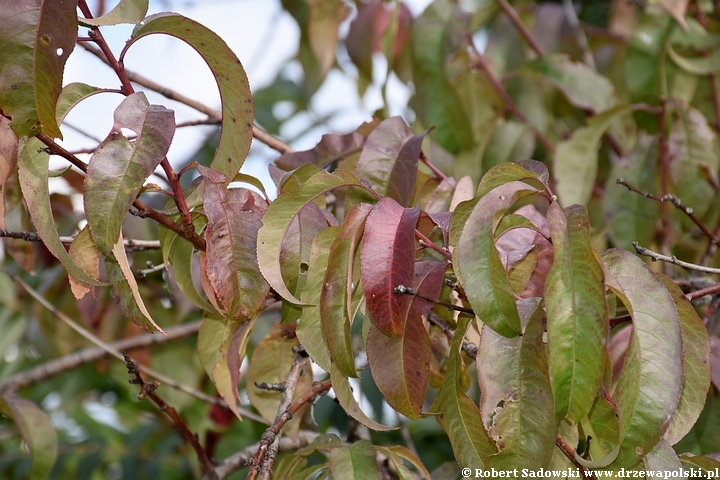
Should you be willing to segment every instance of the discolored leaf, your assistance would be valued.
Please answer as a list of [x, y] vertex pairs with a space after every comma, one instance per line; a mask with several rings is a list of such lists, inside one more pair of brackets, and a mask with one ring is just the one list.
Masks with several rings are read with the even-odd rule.
[[587, 122], [587, 126], [576, 129], [569, 139], [558, 144], [555, 154], [553, 166], [553, 172], [557, 186], [555, 190], [562, 204], [567, 205], [578, 204], [587, 205], [592, 193], [592, 189], [597, 176], [599, 143], [603, 135], [615, 120], [631, 111], [632, 107], [626, 106], [617, 106], [591, 117]]
[[667, 429], [668, 422], [677, 407], [681, 392], [683, 373], [681, 328], [673, 299], [657, 278], [641, 260], [629, 252], [613, 248], [602, 255], [607, 285], [623, 302], [632, 315], [633, 323], [632, 336], [615, 394], [620, 426], [620, 442], [617, 448], [617, 458], [612, 463], [613, 468], [632, 466], [653, 448]]
[[8, 180], [15, 172], [17, 167], [18, 151], [18, 138], [12, 130], [8, 119], [4, 117], [0, 117], [0, 228], [4, 230], [5, 206], [5, 185]]
[[337, 170], [331, 174], [324, 171], [320, 171], [305, 182], [299, 190], [282, 195], [272, 202], [263, 218], [263, 225], [258, 232], [258, 247], [257, 256], [260, 270], [267, 281], [274, 290], [285, 299], [296, 304], [303, 304], [289, 290], [282, 277], [280, 261], [280, 250], [292, 222], [302, 207], [329, 191], [341, 187], [348, 187], [352, 186], [364, 188], [357, 177], [351, 173], [343, 170]]
[[414, 233], [419, 214], [419, 208], [405, 209], [392, 199], [385, 196], [373, 209], [367, 219], [361, 252], [361, 280], [365, 291], [367, 312], [376, 328], [386, 336], [397, 337], [403, 333], [405, 316], [411, 297], [392, 293], [399, 284], [407, 286], [412, 283], [415, 247]]
[[405, 466], [403, 460], [405, 460], [415, 467], [423, 476], [427, 480], [431, 479], [430, 474], [420, 460], [411, 452], [405, 447], [399, 445], [387, 446], [389, 447], [375, 446], [376, 450], [386, 455], [397, 471], [400, 480], [413, 480], [416, 478]]
[[76, 3], [72, 2], [29, 0], [5, 3], [0, 12], [0, 106], [5, 116], [11, 118], [11, 125], [17, 137], [34, 136], [42, 132], [53, 138], [62, 138], [56, 117], [56, 103], [61, 92], [64, 66], [74, 46], [77, 35]]
[[[93, 241], [89, 230], [86, 225], [77, 235], [70, 246], [69, 254], [78, 267], [83, 271], [91, 278], [99, 281], [100, 257], [100, 253]], [[91, 290], [91, 286], [79, 280], [70, 275], [69, 278], [71, 289], [76, 299], [80, 299]]]
[[586, 209], [579, 204], [563, 209], [554, 201], [548, 209], [547, 216], [554, 248], [554, 261], [545, 285], [545, 302], [547, 313], [547, 328], [550, 375], [555, 401], [556, 421], [566, 419], [574, 425], [589, 412], [603, 377], [605, 362], [605, 345], [609, 327], [602, 270], [591, 247], [590, 220]]
[[386, 119], [370, 133], [363, 148], [355, 171], [358, 177], [368, 180], [373, 189], [378, 195], [392, 198], [405, 207], [409, 206], [415, 187], [417, 176], [417, 167], [423, 139], [426, 134], [414, 135], [400, 116]]
[[521, 198], [534, 194], [536, 190], [521, 182], [513, 181], [501, 185], [480, 198], [465, 222], [457, 247], [453, 253], [453, 263], [456, 274], [466, 293], [475, 313], [481, 320], [503, 336], [512, 337], [520, 334], [520, 322], [514, 296], [508, 278], [495, 245], [494, 230], [504, 214], [515, 202]]
[[[100, 251], [108, 255], [120, 234], [123, 220], [145, 181], [155, 170], [167, 153], [175, 131], [174, 112], [158, 105], [150, 105], [143, 93], [136, 93], [129, 96], [119, 105], [114, 114], [114, 123], [109, 135], [98, 147], [89, 162], [85, 180], [84, 204], [87, 221], [94, 239]], [[124, 127], [136, 133], [138, 137], [131, 143], [121, 132]]]
[[484, 468], [488, 457], [498, 452], [494, 442], [490, 438], [483, 424], [480, 412], [474, 402], [466, 395], [461, 383], [464, 368], [460, 350], [463, 338], [468, 327], [470, 320], [467, 316], [460, 316], [446, 365], [445, 377], [441, 388], [429, 411], [439, 413], [436, 419], [448, 436], [457, 462], [464, 467], [475, 469]]
[[687, 453], [679, 456], [679, 458], [683, 464], [688, 466], [697, 467], [710, 474], [715, 474], [720, 467], [720, 461], [714, 458], [707, 456], [695, 456]]
[[0, 400], [0, 411], [12, 419], [17, 427], [32, 457], [32, 461], [27, 478], [31, 480], [42, 480], [48, 478], [55, 462], [58, 452], [58, 440], [56, 431], [52, 423], [35, 404], [27, 400], [8, 395], [1, 395]]
[[204, 177], [204, 211], [208, 218], [208, 224], [205, 230], [205, 236], [207, 244], [206, 257], [206, 270], [208, 278], [217, 296], [225, 308], [227, 318], [252, 317], [261, 306], [269, 290], [269, 286], [262, 277], [256, 260], [257, 232], [262, 225], [261, 218], [264, 211], [264, 205], [256, 205], [256, 198], [250, 191], [243, 189], [227, 189], [224, 179], [214, 179], [209, 176], [207, 167], [198, 166], [199, 170]]
[[[658, 471], [682, 473], [683, 469], [680, 460], [670, 444], [666, 440], [661, 440], [643, 459], [643, 464], [646, 471]], [[687, 476], [681, 476], [681, 478], [687, 478]]]
[[146, 16], [149, 5], [149, 0], [122, 0], [109, 12], [97, 18], [81, 18], [80, 20], [83, 24], [97, 26], [108, 26], [120, 24], [137, 24]]
[[231, 181], [242, 166], [249, 150], [252, 139], [252, 128], [253, 114], [252, 97], [245, 71], [237, 57], [222, 39], [209, 29], [190, 19], [174, 13], [161, 13], [148, 17], [134, 29], [131, 41], [133, 44], [146, 35], [161, 33], [176, 37], [187, 43], [198, 52], [208, 65], [218, 84], [222, 107], [223, 120], [219, 143], [210, 167], [225, 175], [226, 181]]
[[686, 30], [688, 29], [688, 25], [685, 19], [686, 14], [691, 0], [658, 0], [658, 2], [663, 9], [667, 12]]
[[310, 9], [308, 27], [308, 33], [311, 47], [321, 67], [321, 73], [324, 77], [333, 65], [335, 57], [335, 51], [338, 38], [338, 29], [343, 20], [346, 18], [350, 11], [347, 5], [340, 1], [336, 0], [307, 0]]
[[348, 213], [330, 249], [327, 266], [322, 284], [319, 307], [321, 328], [334, 366], [345, 376], [357, 377], [351, 339], [352, 321], [355, 313], [352, 308], [352, 295], [353, 285], [357, 279], [357, 272], [353, 272], [353, 267], [355, 263], [356, 252], [367, 218], [373, 207], [367, 204], [361, 204], [352, 208]]
[[330, 377], [336, 397], [339, 402], [348, 414], [363, 425], [375, 431], [388, 431], [395, 430], [400, 427], [390, 427], [376, 422], [370, 418], [362, 411], [355, 398], [348, 378], [343, 373], [339, 371], [335, 364], [332, 364], [330, 370]]
[[331, 449], [329, 455], [329, 460], [330, 472], [333, 478], [352, 478], [366, 480], [382, 480], [382, 476], [376, 458], [376, 452], [374, 446], [367, 440], [360, 440], [354, 444], [346, 446], [339, 446]]
[[367, 137], [355, 131], [345, 135], [331, 134], [325, 134], [314, 148], [309, 150], [297, 152], [285, 153], [273, 162], [281, 169], [289, 172], [309, 163], [316, 165], [321, 168], [325, 168], [329, 165], [343, 159], [358, 156], [367, 139]]
[[[241, 402], [238, 390], [238, 384], [240, 377], [240, 368], [244, 359], [247, 342], [256, 318], [252, 319], [242, 319], [236, 322], [229, 322], [224, 319], [219, 321], [222, 342], [213, 344], [215, 349], [219, 349], [219, 357], [213, 367], [211, 376], [218, 392], [228, 405], [237, 418], [241, 418], [237, 407]], [[219, 327], [215, 326], [213, 330], [217, 331]], [[213, 355], [210, 360], [217, 357]], [[218, 321], [212, 319], [209, 321]]]

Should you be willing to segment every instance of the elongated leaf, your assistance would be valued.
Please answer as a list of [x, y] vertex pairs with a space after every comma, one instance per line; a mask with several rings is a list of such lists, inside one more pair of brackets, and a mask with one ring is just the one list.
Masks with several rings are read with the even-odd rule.
[[517, 336], [520, 332], [520, 320], [511, 287], [494, 242], [494, 230], [506, 211], [519, 199], [535, 193], [534, 189], [521, 182], [514, 181], [500, 186], [484, 196], [478, 201], [466, 221], [456, 249], [453, 253], [453, 263], [455, 271], [466, 293], [476, 315], [486, 324], [502, 335], [508, 337]]
[[308, 3], [310, 10], [308, 26], [308, 33], [311, 47], [320, 65], [322, 76], [325, 76], [332, 66], [335, 58], [335, 51], [338, 38], [338, 29], [340, 24], [347, 16], [350, 11], [346, 4], [333, 0], [309, 0]]
[[609, 327], [602, 270], [595, 257], [590, 242], [590, 221], [586, 208], [576, 205], [563, 209], [554, 201], [548, 209], [547, 216], [554, 247], [554, 261], [545, 285], [550, 376], [555, 400], [556, 418], [558, 422], [566, 418], [574, 425], [589, 412], [603, 377], [605, 362], [604, 350]]
[[64, 66], [74, 46], [77, 35], [76, 3], [72, 2], [30, 0], [7, 2], [0, 11], [0, 107], [5, 115], [11, 118], [11, 126], [18, 137], [36, 135], [42, 132], [54, 138], [62, 138], [56, 117], [56, 103], [61, 91]]
[[108, 26], [120, 24], [136, 24], [145, 18], [149, 5], [149, 0], [120, 0], [120, 2], [108, 13], [96, 18], [91, 19], [85, 18], [79, 19], [83, 24], [97, 26]]
[[261, 306], [269, 290], [269, 285], [265, 282], [260, 273], [256, 258], [257, 240], [257, 232], [261, 226], [261, 219], [264, 209], [262, 205], [256, 205], [256, 198], [250, 191], [243, 189], [226, 189], [224, 178], [212, 178], [209, 169], [199, 166], [200, 171], [204, 177], [204, 209], [208, 219], [205, 235], [207, 244], [206, 257], [207, 276], [217, 296], [225, 308], [228, 318], [252, 317]]
[[231, 181], [242, 166], [249, 150], [252, 139], [252, 129], [253, 113], [252, 98], [246, 74], [238, 58], [221, 38], [209, 29], [190, 19], [174, 13], [161, 13], [148, 17], [134, 29], [132, 43], [147, 35], [161, 33], [177, 37], [187, 43], [200, 54], [208, 65], [218, 84], [221, 99], [223, 120], [219, 143], [210, 167], [225, 175], [226, 181]]
[[661, 440], [643, 459], [643, 464], [647, 472], [653, 472], [658, 471], [675, 473], [676, 475], [672, 475], [673, 478], [687, 478], [687, 475], [677, 475], [683, 472], [683, 468], [680, 460], [670, 444], [666, 440]]
[[361, 275], [366, 297], [366, 307], [374, 325], [387, 336], [398, 336], [403, 333], [405, 316], [410, 302], [410, 297], [393, 293], [395, 288], [400, 285], [407, 286], [412, 283], [415, 247], [414, 233], [419, 214], [419, 208], [405, 209], [392, 199], [385, 196], [374, 208], [368, 217], [362, 242], [361, 259]]
[[347, 158], [358, 157], [364, 144], [368, 138], [356, 131], [345, 135], [331, 134], [325, 134], [313, 149], [303, 151], [286, 153], [277, 158], [274, 163], [281, 169], [289, 172], [309, 163], [316, 165], [322, 169], [333, 163]]
[[666, 51], [671, 60], [679, 67], [686, 72], [694, 75], [703, 76], [720, 73], [720, 49], [715, 49], [708, 55], [699, 55], [695, 57], [689, 57], [681, 55], [673, 48], [672, 44], [668, 42], [666, 45]]
[[377, 194], [392, 198], [405, 207], [409, 206], [415, 187], [417, 176], [417, 166], [422, 143], [425, 134], [414, 135], [400, 116], [386, 119], [370, 133], [364, 146], [355, 171], [358, 177], [368, 180]]
[[612, 464], [613, 468], [633, 466], [642, 456], [649, 453], [667, 429], [668, 423], [678, 404], [681, 392], [683, 373], [681, 328], [673, 299], [657, 278], [639, 258], [624, 250], [612, 249], [602, 255], [608, 287], [621, 299], [632, 315], [633, 321], [632, 336], [615, 394], [620, 424], [620, 444], [617, 458]]
[[690, 454], [682, 454], [679, 458], [683, 464], [690, 466], [697, 467], [708, 473], [717, 475], [718, 469], [720, 469], [720, 461], [710, 457], [706, 456], [694, 456]]
[[422, 474], [425, 479], [430, 480], [430, 474], [420, 460], [411, 452], [405, 447], [398, 445], [386, 447], [377, 446], [375, 447], [379, 452], [384, 453], [393, 464], [401, 480], [413, 480], [416, 478], [407, 468], [404, 464], [403, 460], [407, 461], [411, 464]]
[[305, 182], [299, 190], [280, 196], [272, 202], [263, 218], [263, 226], [258, 232], [258, 248], [257, 255], [260, 271], [272, 288], [285, 299], [296, 304], [304, 304], [289, 291], [282, 277], [280, 261], [280, 250], [291, 223], [303, 206], [329, 191], [344, 186], [352, 186], [364, 188], [357, 177], [351, 173], [343, 170], [337, 170], [331, 174], [324, 171], [319, 172]]
[[2, 395], [0, 399], [0, 412], [6, 414], [13, 420], [30, 452], [32, 459], [30, 470], [27, 478], [31, 480], [43, 480], [48, 478], [56, 459], [58, 451], [58, 441], [57, 434], [50, 419], [46, 417], [36, 405], [29, 401], [9, 395]]
[[87, 275], [72, 259], [61, 242], [53, 219], [48, 186], [48, 170], [49, 154], [43, 149], [44, 145], [38, 140], [33, 138], [28, 140], [18, 159], [18, 176], [24, 199], [36, 230], [46, 247], [63, 265], [68, 272], [76, 279], [86, 284], [99, 286], [107, 284], [98, 281]]
[[18, 155], [18, 139], [10, 126], [8, 118], [0, 117], [0, 228], [4, 230], [5, 208], [5, 185], [9, 178], [16, 172]]
[[339, 371], [335, 364], [332, 364], [330, 370], [330, 377], [336, 397], [342, 406], [349, 415], [363, 425], [373, 430], [380, 431], [389, 431], [398, 429], [400, 427], [390, 427], [376, 422], [370, 418], [363, 412], [354, 396], [349, 380], [346, 375]]
[[333, 478], [350, 478], [366, 480], [382, 480], [382, 476], [376, 460], [376, 451], [372, 444], [367, 440], [361, 440], [354, 444], [349, 446], [338, 446], [330, 450], [329, 459], [330, 471]]
[[577, 204], [586, 205], [589, 201], [597, 174], [598, 166], [598, 155], [599, 143], [603, 135], [615, 120], [630, 111], [632, 107], [626, 106], [617, 106], [601, 113], [589, 119], [587, 126], [576, 129], [569, 139], [562, 142], [557, 146], [553, 166], [553, 171], [557, 186], [555, 190], [562, 204], [567, 205]]
[[[71, 245], [69, 251], [69, 255], [84, 272], [92, 279], [99, 280], [100, 254], [92, 239], [89, 229], [86, 225], [76, 236]], [[75, 279], [72, 275], [69, 278], [71, 289], [75, 298], [80, 299], [91, 290], [91, 286]]]
[[486, 325], [483, 329], [476, 361], [478, 365], [478, 380], [481, 390], [481, 410], [491, 438], [495, 439], [500, 452], [487, 458], [486, 468], [508, 469], [545, 467], [549, 463], [556, 440], [557, 425], [548, 368], [548, 357], [542, 340], [544, 325], [542, 319], [542, 309], [536, 307], [528, 320], [523, 336], [510, 339], [499, 335]]
[[220, 322], [226, 324], [223, 330], [221, 326], [222, 343], [213, 345], [217, 349], [219, 344], [220, 357], [212, 368], [212, 378], [218, 392], [228, 405], [237, 418], [241, 418], [237, 406], [241, 404], [238, 389], [238, 384], [240, 377], [240, 370], [245, 354], [246, 345], [254, 324], [255, 318], [249, 320], [244, 318], [238, 322], [228, 322], [224, 319]]
[[689, 432], [697, 421], [704, 407], [710, 385], [710, 356], [711, 348], [707, 329], [692, 305], [686, 298], [682, 290], [665, 275], [657, 274], [660, 280], [670, 293], [677, 308], [682, 334], [682, 358], [684, 370], [682, 392], [678, 406], [663, 437], [671, 445], [676, 444]]
[[[153, 172], [166, 155], [174, 134], [175, 124], [173, 112], [161, 106], [150, 105], [143, 93], [136, 93], [123, 100], [114, 113], [114, 124], [108, 137], [100, 144], [90, 160], [85, 179], [85, 190], [84, 203], [87, 221], [94, 239], [100, 251], [107, 254], [111, 251], [120, 233], [123, 220], [145, 181]], [[138, 135], [132, 143], [120, 133], [122, 128], [130, 129]]]
[[463, 371], [464, 367], [460, 351], [462, 340], [470, 322], [469, 317], [461, 316], [458, 320], [458, 324], [451, 347], [444, 379], [442, 386], [430, 410], [440, 414], [435, 418], [448, 436], [452, 445], [454, 455], [458, 463], [464, 467], [475, 469], [484, 468], [488, 457], [497, 453], [497, 449], [484, 427], [480, 412], [475, 404], [465, 393], [462, 383]]
[[351, 303], [354, 278], [358, 274], [353, 272], [357, 247], [364, 228], [366, 220], [372, 209], [371, 205], [361, 204], [352, 208], [346, 217], [335, 240], [330, 248], [327, 266], [322, 286], [319, 307], [321, 328], [334, 365], [345, 376], [357, 377], [351, 339], [351, 328], [354, 314]]

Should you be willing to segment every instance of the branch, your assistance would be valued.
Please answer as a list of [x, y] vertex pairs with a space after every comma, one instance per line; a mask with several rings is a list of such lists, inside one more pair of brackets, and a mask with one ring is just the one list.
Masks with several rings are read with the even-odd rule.
[[445, 180], [448, 177], [434, 165], [427, 157], [421, 149], [419, 158], [433, 173], [436, 177], [438, 179], [441, 181]]
[[133, 377], [128, 383], [140, 385], [140, 392], [137, 399], [142, 400], [147, 397], [157, 404], [160, 410], [168, 415], [175, 425], [178, 431], [193, 448], [197, 456], [204, 474], [210, 474], [214, 471], [212, 463], [207, 454], [199, 442], [197, 435], [192, 432], [174, 408], [166, 403], [155, 391], [160, 385], [157, 381], [150, 383], [146, 383], [142, 378], [139, 370], [136, 364], [129, 356], [126, 352], [122, 352], [127, 367], [128, 373]]
[[575, 453], [573, 449], [566, 442], [561, 435], [558, 434], [556, 440], [556, 445], [562, 452], [579, 470], [583, 478], [587, 480], [596, 478], [594, 474], [590, 471], [586, 470], [575, 458]]
[[544, 56], [544, 52], [525, 25], [522, 22], [517, 13], [509, 3], [505, 0], [497, 0], [498, 5], [509, 19], [519, 33], [535, 53], [540, 57]]
[[451, 260], [452, 256], [447, 250], [438, 246], [433, 242], [429, 239], [417, 229], [415, 229], [415, 236], [418, 237], [421, 247], [428, 247], [438, 252], [444, 257], [449, 260]]
[[640, 246], [638, 242], [633, 242], [632, 244], [638, 254], [650, 257], [654, 261], [660, 260], [661, 261], [680, 266], [689, 270], [693, 270], [711, 274], [720, 274], [720, 269], [707, 267], [683, 261], [678, 259], [674, 256], [668, 256], [655, 252], [644, 247]]
[[399, 285], [393, 289], [393, 293], [398, 294], [405, 294], [415, 296], [422, 299], [435, 304], [445, 307], [450, 310], [457, 311], [469, 314], [474, 315], [474, 311], [468, 308], [462, 307], [449, 303], [438, 300], [433, 299], [422, 294], [421, 294], [413, 289], [403, 285]]
[[720, 292], [720, 284], [714, 284], [716, 285], [709, 286], [687, 294], [684, 296], [690, 301], [708, 295]]
[[[447, 335], [450, 340], [454, 339], [455, 332], [451, 326], [441, 317], [430, 310], [426, 315], [429, 322], [437, 326]], [[478, 348], [475, 344], [463, 339], [462, 345], [462, 349], [470, 358], [477, 359]]]
[[[155, 240], [146, 240], [124, 239], [124, 245], [127, 250], [134, 251], [153, 250], [161, 248], [160, 242]], [[8, 231], [0, 229], [0, 238], [11, 238], [34, 242], [41, 242], [42, 240], [36, 232], [18, 231]], [[62, 243], [69, 244], [73, 242], [75, 238], [74, 236], [60, 236], [59, 238]]]

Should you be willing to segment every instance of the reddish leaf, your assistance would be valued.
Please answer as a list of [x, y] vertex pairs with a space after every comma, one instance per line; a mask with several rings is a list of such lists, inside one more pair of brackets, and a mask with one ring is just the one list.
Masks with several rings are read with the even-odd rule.
[[361, 253], [361, 276], [365, 291], [367, 311], [376, 327], [384, 334], [390, 336], [400, 336], [404, 330], [403, 324], [410, 300], [409, 296], [393, 294], [393, 290], [399, 285], [408, 285], [412, 282], [415, 250], [414, 233], [415, 225], [419, 216], [419, 208], [411, 209], [402, 208], [394, 199], [385, 197], [374, 207], [367, 220]]
[[241, 418], [237, 407], [240, 403], [238, 384], [240, 377], [240, 368], [245, 354], [246, 344], [255, 319], [249, 320], [245, 319], [233, 324], [229, 324], [225, 330], [226, 336], [219, 347], [220, 353], [220, 358], [212, 369], [212, 378], [218, 392], [228, 405], [233, 413], [239, 418]]

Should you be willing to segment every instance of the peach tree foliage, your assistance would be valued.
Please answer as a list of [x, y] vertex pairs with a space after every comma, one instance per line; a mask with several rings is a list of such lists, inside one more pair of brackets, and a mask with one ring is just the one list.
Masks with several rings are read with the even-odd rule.
[[[0, 367], [2, 470], [35, 478], [67, 478], [120, 463], [124, 475], [227, 475], [230, 455], [262, 439], [268, 424], [295, 443], [267, 463], [252, 463], [249, 476], [272, 469], [277, 477], [310, 478], [316, 475], [414, 478], [458, 474], [460, 468], [610, 470], [714, 469], [720, 466], [718, 431], [720, 399], [711, 383], [711, 344], [717, 344], [716, 300], [693, 304], [696, 290], [713, 285], [671, 264], [650, 263], [630, 250], [631, 242], [708, 267], [717, 264], [718, 211], [718, 12], [713, 2], [652, 2], [580, 21], [560, 5], [526, 1], [433, 2], [415, 19], [403, 2], [282, 1], [302, 30], [297, 58], [305, 73], [301, 82], [282, 77], [252, 93], [242, 64], [219, 36], [195, 21], [172, 12], [147, 16], [147, 1], [123, 0], [108, 14], [92, 19], [86, 2], [27, 0], [5, 3], [0, 11], [0, 168], [3, 198], [0, 208], [5, 255], [0, 290], [0, 351], [23, 350], [18, 360], [7, 354]], [[212, 154], [189, 160], [177, 172], [166, 155], [178, 129], [171, 105], [156, 105], [130, 80], [122, 59], [151, 35], [170, 35], [194, 48], [212, 72], [220, 92], [222, 115]], [[336, 49], [344, 49], [356, 69], [360, 95], [373, 79], [373, 54], [386, 57], [389, 72], [414, 89], [406, 119], [389, 115], [387, 107], [349, 134], [328, 133], [309, 151], [294, 152], [253, 126], [253, 121], [278, 136], [281, 124], [271, 106], [289, 100], [301, 113], [337, 62]], [[225, 403], [188, 397], [163, 384], [157, 392], [179, 415], [174, 424], [200, 434], [184, 438], [198, 453], [175, 437], [156, 408], [134, 401], [123, 363], [97, 360], [27, 380], [30, 367], [55, 359], [70, 363], [76, 350], [138, 337], [143, 329], [160, 336], [199, 319], [190, 336], [131, 353], [141, 363]], [[108, 134], [85, 161], [60, 146], [64, 118], [75, 106], [95, 95], [123, 95]], [[102, 49], [122, 88], [116, 90], [62, 81], [64, 64], [78, 41]], [[270, 200], [257, 179], [240, 172], [254, 137], [280, 150], [269, 169], [279, 194]], [[83, 412], [100, 392], [115, 392], [122, 429], [103, 426]], [[136, 25], [123, 52], [110, 52], [100, 32], [122, 22]], [[401, 414], [410, 431], [401, 436], [383, 405]], [[49, 186], [63, 177], [79, 204]], [[338, 38], [338, 27], [355, 10], [346, 38]], [[478, 52], [472, 34], [487, 34], [487, 48]], [[136, 235], [156, 241], [149, 249], [137, 249]], [[51, 170], [50, 156], [63, 158], [68, 168]], [[72, 440], [72, 422], [85, 429], [85, 438]], [[167, 180], [161, 189], [150, 176], [157, 170]], [[277, 424], [280, 414], [291, 407], [293, 420]], [[313, 403], [331, 388], [340, 407], [325, 398]], [[145, 262], [162, 267], [138, 274]], [[31, 460], [17, 448], [21, 437]], [[550, 18], [567, 27], [552, 30]]]

